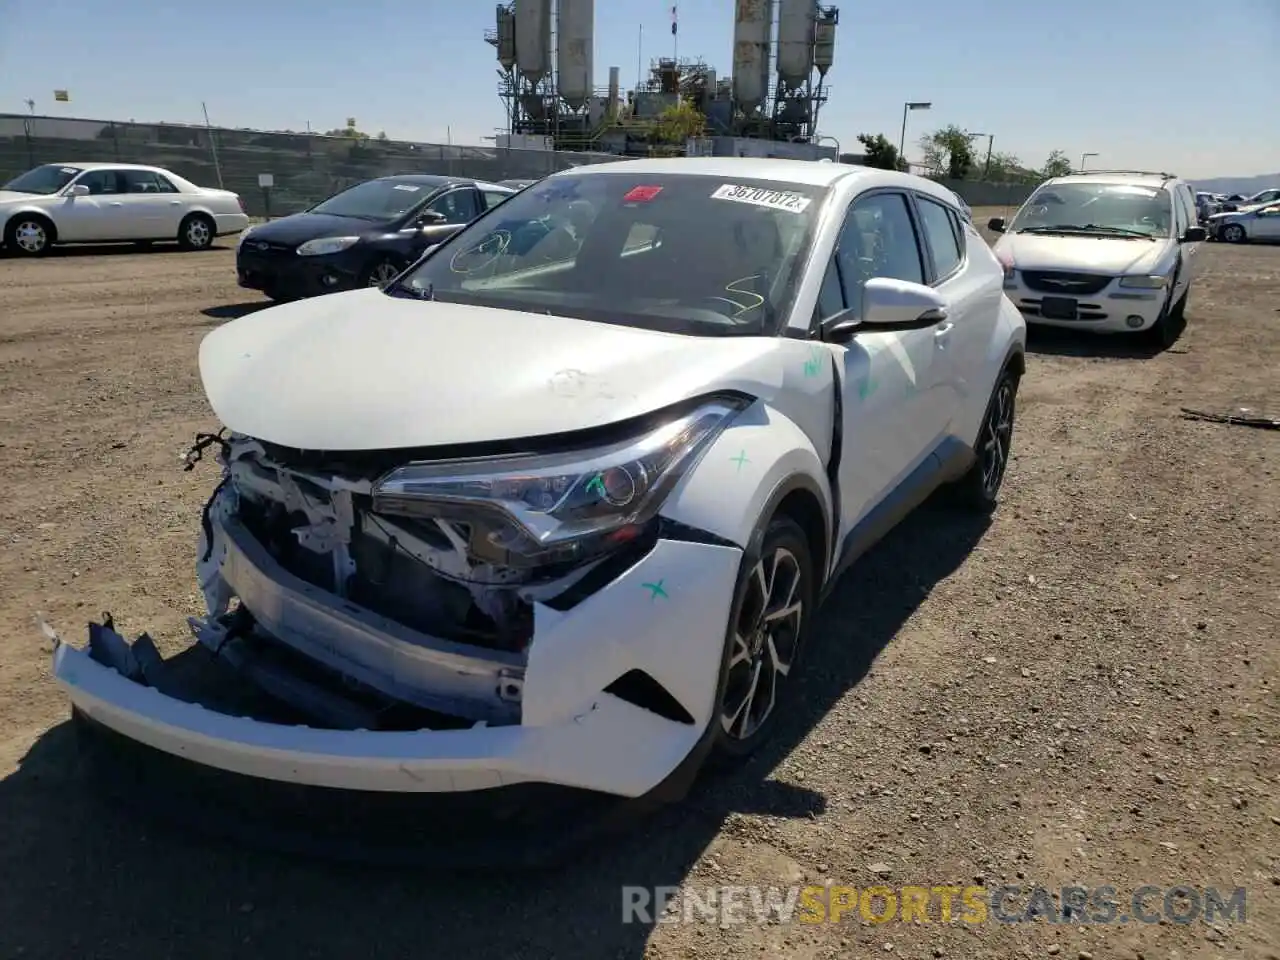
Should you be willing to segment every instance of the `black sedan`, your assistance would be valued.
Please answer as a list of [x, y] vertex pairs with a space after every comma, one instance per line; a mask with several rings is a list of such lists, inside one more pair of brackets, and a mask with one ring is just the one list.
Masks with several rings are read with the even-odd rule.
[[274, 300], [286, 300], [369, 286], [382, 286], [421, 256], [429, 248], [446, 239], [470, 221], [515, 192], [511, 188], [467, 179], [432, 175], [397, 175], [366, 181], [346, 189], [306, 211], [250, 228], [241, 237], [235, 254], [239, 286], [263, 292]]

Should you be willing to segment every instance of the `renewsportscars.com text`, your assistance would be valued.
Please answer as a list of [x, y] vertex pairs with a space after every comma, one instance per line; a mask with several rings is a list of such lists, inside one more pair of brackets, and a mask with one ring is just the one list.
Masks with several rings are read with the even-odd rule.
[[1164, 920], [1180, 924], [1246, 920], [1246, 889], [1238, 886], [1225, 895], [1213, 887], [1141, 885], [1125, 895], [1112, 886], [1064, 886], [1054, 890], [1041, 886], [964, 887], [954, 886], [884, 886], [856, 887], [833, 884], [818, 886], [622, 887], [622, 919], [624, 923], [712, 923], [722, 926], [750, 923], [922, 922], [981, 924], [991, 922], [1014, 923], [1033, 922], [1091, 924], [1159, 923]]

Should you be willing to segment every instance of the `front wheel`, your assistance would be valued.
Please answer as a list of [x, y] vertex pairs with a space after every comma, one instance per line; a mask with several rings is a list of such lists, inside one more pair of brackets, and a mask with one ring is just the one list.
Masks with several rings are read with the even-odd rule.
[[53, 234], [52, 225], [42, 217], [20, 215], [9, 222], [4, 231], [4, 239], [7, 247], [15, 255], [32, 257], [41, 256], [47, 253], [52, 242]]
[[396, 263], [388, 259], [384, 259], [373, 264], [366, 271], [363, 286], [381, 288], [392, 281], [401, 271], [401, 267]]
[[736, 587], [727, 632], [716, 713], [712, 721], [716, 726], [712, 763], [721, 766], [735, 765], [753, 754], [770, 737], [781, 711], [789, 702], [816, 596], [814, 568], [807, 538], [798, 524], [788, 516], [775, 516], [765, 530], [758, 550], [746, 556]]
[[1011, 452], [1019, 379], [1013, 371], [1006, 369], [1002, 374], [989, 400], [975, 447], [975, 461], [965, 475], [955, 483], [955, 491], [958, 500], [962, 505], [981, 512], [989, 512], [996, 506]]
[[1230, 224], [1222, 228], [1221, 232], [1221, 236], [1224, 241], [1234, 243], [1243, 243], [1248, 238], [1243, 227], [1237, 224]]

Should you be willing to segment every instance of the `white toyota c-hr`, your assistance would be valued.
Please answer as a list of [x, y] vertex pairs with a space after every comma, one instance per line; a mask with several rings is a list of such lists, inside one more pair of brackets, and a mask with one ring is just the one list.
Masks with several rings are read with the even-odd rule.
[[763, 743], [787, 702], [815, 607], [851, 561], [942, 484], [980, 511], [993, 508], [1008, 460], [1025, 339], [1024, 320], [1002, 291], [1002, 266], [944, 189], [920, 177], [859, 167], [785, 160], [700, 158], [617, 162], [556, 173], [484, 215], [385, 287], [281, 306], [226, 324], [202, 341], [198, 363], [209, 402], [227, 431], [197, 446], [218, 446], [224, 474], [204, 512], [196, 568], [209, 613], [190, 622], [196, 640], [286, 710], [260, 714], [175, 695], [151, 640], [128, 641], [109, 624], [92, 626], [87, 649], [55, 642], [54, 669], [82, 724], [235, 775], [357, 791], [464, 792], [534, 781], [637, 799], [713, 757], [740, 759]]

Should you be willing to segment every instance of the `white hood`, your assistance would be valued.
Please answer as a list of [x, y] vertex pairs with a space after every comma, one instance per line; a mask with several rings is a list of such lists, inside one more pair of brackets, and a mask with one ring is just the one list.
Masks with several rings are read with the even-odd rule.
[[782, 385], [782, 356], [805, 346], [802, 342], [771, 337], [698, 337], [671, 335], [561, 317], [391, 297], [375, 289], [322, 296], [245, 316], [210, 333], [201, 344], [198, 364], [208, 400], [221, 422], [233, 431], [294, 448], [337, 451], [389, 449], [524, 438], [573, 431], [627, 419], [713, 389], [738, 389], [766, 398]]
[[1012, 258], [1015, 269], [1074, 271], [1113, 275], [1158, 272], [1164, 258], [1172, 249], [1169, 240], [1122, 239], [1017, 233], [1002, 235], [995, 247], [996, 254]]
[[25, 201], [32, 201], [40, 198], [39, 195], [14, 191], [0, 190], [0, 205]]

